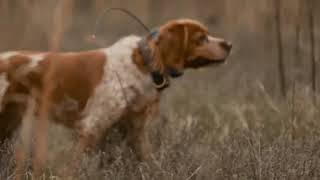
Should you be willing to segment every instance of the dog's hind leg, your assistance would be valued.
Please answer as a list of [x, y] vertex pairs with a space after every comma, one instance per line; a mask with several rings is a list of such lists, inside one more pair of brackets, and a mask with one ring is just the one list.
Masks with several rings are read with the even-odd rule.
[[11, 138], [15, 131], [17, 130], [21, 123], [22, 119], [22, 114], [21, 112], [24, 107], [21, 107], [24, 105], [20, 105], [15, 103], [9, 103], [8, 105], [7, 103], [0, 113], [0, 141], [1, 143]]

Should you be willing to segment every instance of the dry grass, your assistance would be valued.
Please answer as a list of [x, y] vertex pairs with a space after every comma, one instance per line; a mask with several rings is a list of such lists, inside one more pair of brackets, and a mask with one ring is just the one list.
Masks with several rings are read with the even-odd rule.
[[[32, 4], [20, 3], [25, 1], [0, 0], [0, 23], [4, 29], [0, 33], [0, 50], [25, 49], [47, 50], [56, 49], [61, 44], [61, 50], [68, 51], [82, 50], [96, 48], [84, 41], [92, 31], [96, 16], [104, 9], [101, 5], [127, 8], [136, 14], [151, 27], [156, 27], [169, 19], [184, 17], [196, 18], [207, 24], [211, 32], [219, 36], [226, 37], [235, 43], [233, 54], [227, 66], [199, 72], [194, 71], [187, 73], [182, 79], [173, 81], [170, 89], [166, 90], [162, 103], [162, 119], [156, 120], [150, 124], [150, 135], [154, 148], [153, 161], [139, 163], [132, 152], [121, 139], [121, 135], [115, 130], [107, 137], [104, 151], [81, 156], [82, 164], [73, 179], [188, 179], [302, 179], [320, 179], [320, 110], [313, 102], [313, 95], [308, 87], [310, 83], [310, 65], [311, 49], [306, 4], [298, 0], [283, 0], [283, 6], [281, 10], [281, 27], [284, 52], [284, 64], [287, 68], [287, 99], [278, 98], [278, 82], [276, 67], [277, 50], [275, 45], [274, 24], [274, 4], [268, 0], [209, 0], [201, 2], [194, 0], [183, 0], [173, 3], [169, 0], [157, 1], [144, 0], [143, 2], [124, 0], [119, 1], [97, 0], [95, 5], [91, 5], [89, 0], [77, 0], [70, 10], [60, 9], [56, 1], [36, 1]], [[58, 179], [57, 172], [62, 166], [68, 166], [75, 138], [68, 130], [56, 125], [50, 126], [48, 161], [44, 179]], [[117, 39], [130, 33], [141, 32], [141, 28], [129, 18], [116, 14], [108, 14], [98, 34], [110, 45]], [[0, 179], [15, 179], [15, 166], [14, 149], [16, 141], [12, 140], [0, 149]], [[319, 43], [319, 2], [314, 1], [314, 13], [315, 49]], [[32, 157], [31, 153], [22, 174], [27, 179], [34, 179], [31, 167]], [[66, 19], [53, 12], [72, 13], [74, 15]], [[298, 26], [302, 27], [297, 42], [294, 28]], [[291, 83], [296, 80], [294, 91]], [[299, 49], [299, 58], [294, 52]], [[319, 52], [315, 50], [316, 58]]]
[[[268, 95], [259, 84], [252, 84], [250, 95], [245, 93], [237, 98], [222, 95], [218, 90], [212, 92], [214, 86], [205, 88], [199, 84], [199, 91], [190, 92], [183, 89], [190, 85], [181, 83], [170, 90], [165, 94], [162, 113], [166, 118], [150, 123], [150, 133], [154, 148], [154, 157], [152, 161], [143, 163], [138, 162], [134, 155], [122, 141], [119, 132], [113, 131], [106, 141], [105, 151], [88, 155], [82, 155], [82, 165], [73, 179], [320, 179], [320, 173], [320, 123], [317, 118], [320, 114], [319, 110], [314, 106], [308, 88], [297, 88], [295, 94], [291, 94], [291, 98], [285, 101], [278, 101]], [[48, 165], [45, 173], [46, 179], [55, 179], [57, 170], [62, 166], [66, 166], [72, 147], [72, 134], [67, 130], [58, 126], [50, 128], [49, 155]], [[12, 143], [8, 143], [7, 147], [1, 150], [1, 164], [0, 179], [13, 179], [15, 161], [12, 155]], [[29, 164], [24, 171], [26, 179], [32, 179], [32, 172]], [[200, 94], [211, 94], [204, 96]], [[66, 141], [65, 137], [69, 137]]]

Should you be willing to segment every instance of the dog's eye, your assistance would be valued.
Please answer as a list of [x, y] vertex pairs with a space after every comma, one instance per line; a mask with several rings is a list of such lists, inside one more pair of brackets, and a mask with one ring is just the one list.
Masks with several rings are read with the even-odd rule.
[[202, 44], [209, 43], [209, 40], [208, 36], [204, 35], [199, 38], [199, 43]]

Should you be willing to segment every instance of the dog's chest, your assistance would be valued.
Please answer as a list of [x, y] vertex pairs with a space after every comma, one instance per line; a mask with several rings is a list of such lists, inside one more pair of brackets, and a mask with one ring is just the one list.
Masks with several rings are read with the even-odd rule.
[[129, 39], [128, 42], [122, 42], [125, 44], [116, 44], [115, 46], [105, 50], [107, 61], [104, 68], [104, 74], [100, 84], [96, 87], [94, 95], [89, 100], [85, 109], [85, 113], [91, 113], [95, 111], [104, 111], [108, 118], [113, 119], [117, 119], [125, 113], [129, 111], [137, 112], [141, 110], [158, 99], [159, 93], [154, 87], [151, 77], [141, 72], [133, 62], [132, 57], [133, 50], [137, 45], [138, 39]]

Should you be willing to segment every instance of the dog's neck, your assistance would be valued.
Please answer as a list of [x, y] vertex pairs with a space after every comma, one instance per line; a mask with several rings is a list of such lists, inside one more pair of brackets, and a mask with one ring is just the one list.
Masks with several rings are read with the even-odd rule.
[[153, 68], [151, 64], [153, 63], [154, 59], [152, 51], [147, 43], [151, 40], [155, 39], [158, 33], [158, 30], [154, 30], [149, 35], [144, 37], [139, 41], [138, 46], [138, 51], [142, 58], [142, 62], [141, 62], [145, 68], [151, 75], [153, 82], [154, 83], [156, 88], [160, 91], [168, 87], [169, 85], [169, 81], [168, 76], [162, 73], [160, 69]]

